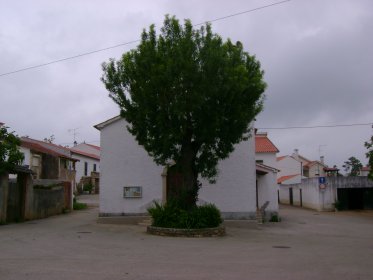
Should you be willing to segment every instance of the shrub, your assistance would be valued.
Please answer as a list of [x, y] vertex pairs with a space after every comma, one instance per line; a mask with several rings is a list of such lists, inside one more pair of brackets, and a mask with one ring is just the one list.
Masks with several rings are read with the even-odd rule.
[[271, 218], [270, 218], [269, 222], [280, 222], [281, 220], [281, 218], [276, 214], [271, 214]]
[[93, 189], [93, 185], [90, 183], [86, 183], [88, 184], [84, 184], [83, 189], [83, 191], [89, 192], [90, 195]]
[[148, 213], [152, 216], [153, 221], [152, 225], [157, 227], [172, 228], [190, 229], [211, 228], [219, 226], [222, 222], [222, 220], [220, 212], [215, 205], [209, 204], [201, 206], [197, 206], [189, 210], [185, 210], [180, 208], [176, 203], [168, 203], [164, 205], [155, 202], [154, 206], [148, 209]]
[[76, 210], [82, 210], [87, 208], [87, 204], [78, 202], [75, 196], [73, 199], [73, 209]]

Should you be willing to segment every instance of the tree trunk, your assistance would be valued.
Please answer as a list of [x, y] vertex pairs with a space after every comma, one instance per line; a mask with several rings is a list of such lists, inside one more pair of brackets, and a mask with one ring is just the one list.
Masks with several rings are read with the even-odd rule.
[[195, 206], [198, 198], [198, 191], [199, 187], [198, 182], [198, 174], [195, 169], [195, 163], [196, 153], [193, 149], [192, 145], [188, 144], [183, 146], [181, 150], [181, 156], [171, 170], [170, 168], [171, 174], [170, 175], [174, 177], [170, 185], [171, 190], [167, 197], [167, 202], [177, 203], [179, 207], [188, 210]]

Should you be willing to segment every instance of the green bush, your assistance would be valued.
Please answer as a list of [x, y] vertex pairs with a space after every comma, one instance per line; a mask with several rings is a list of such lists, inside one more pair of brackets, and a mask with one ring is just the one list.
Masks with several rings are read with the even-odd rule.
[[73, 203], [73, 209], [76, 210], [82, 210], [87, 208], [87, 204], [78, 202], [75, 200]]
[[172, 228], [190, 229], [211, 228], [219, 226], [222, 222], [222, 220], [220, 212], [215, 205], [209, 204], [201, 206], [197, 206], [189, 210], [185, 210], [178, 207], [176, 203], [168, 203], [164, 205], [155, 202], [154, 206], [148, 209], [148, 212], [151, 216], [153, 221], [152, 225], [157, 227]]
[[276, 214], [271, 214], [271, 216], [269, 222], [280, 222], [281, 220], [281, 218]]
[[86, 183], [88, 184], [84, 184], [83, 189], [83, 191], [89, 192], [90, 195], [93, 189], [93, 185], [90, 183]]

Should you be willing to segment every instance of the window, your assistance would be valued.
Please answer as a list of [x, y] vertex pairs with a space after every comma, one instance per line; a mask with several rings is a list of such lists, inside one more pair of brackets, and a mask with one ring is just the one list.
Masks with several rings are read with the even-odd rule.
[[93, 171], [96, 172], [96, 164], [93, 164]]
[[256, 163], [263, 164], [263, 160], [256, 160]]
[[84, 175], [87, 176], [88, 172], [88, 163], [86, 162], [84, 162]]

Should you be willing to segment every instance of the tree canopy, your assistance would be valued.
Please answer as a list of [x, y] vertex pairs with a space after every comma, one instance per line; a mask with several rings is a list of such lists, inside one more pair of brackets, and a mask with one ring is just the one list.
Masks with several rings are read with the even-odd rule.
[[372, 180], [373, 180], [373, 146], [373, 135], [370, 140], [370, 141], [365, 142], [364, 145], [367, 149], [366, 157], [368, 158], [368, 165], [370, 168], [370, 170], [368, 174], [368, 178]]
[[348, 175], [351, 176], [358, 176], [360, 171], [363, 166], [359, 159], [356, 158], [352, 156], [346, 161], [344, 163], [343, 167], [346, 172], [348, 172]]
[[175, 17], [166, 16], [164, 23], [158, 36], [154, 25], [143, 31], [140, 44], [134, 49], [126, 53], [117, 61], [113, 59], [103, 65], [103, 75], [102, 80], [112, 99], [119, 105], [121, 115], [128, 123], [128, 130], [153, 158], [158, 165], [168, 165], [172, 160], [183, 177], [182, 188], [192, 190], [194, 196], [198, 190], [198, 175], [213, 181], [217, 174], [217, 165], [220, 160], [228, 157], [235, 145], [249, 136], [250, 124], [262, 109], [266, 84], [263, 79], [264, 74], [258, 61], [255, 57], [244, 51], [243, 46], [240, 42], [234, 44], [229, 40], [224, 40], [218, 35], [212, 32], [211, 26], [207, 24], [195, 30], [190, 20], [186, 20], [182, 26]]
[[18, 147], [20, 146], [20, 140], [14, 133], [8, 132], [8, 128], [4, 126], [0, 126], [0, 174], [9, 173], [14, 172], [16, 166], [21, 164], [24, 158], [23, 154], [19, 151]]

